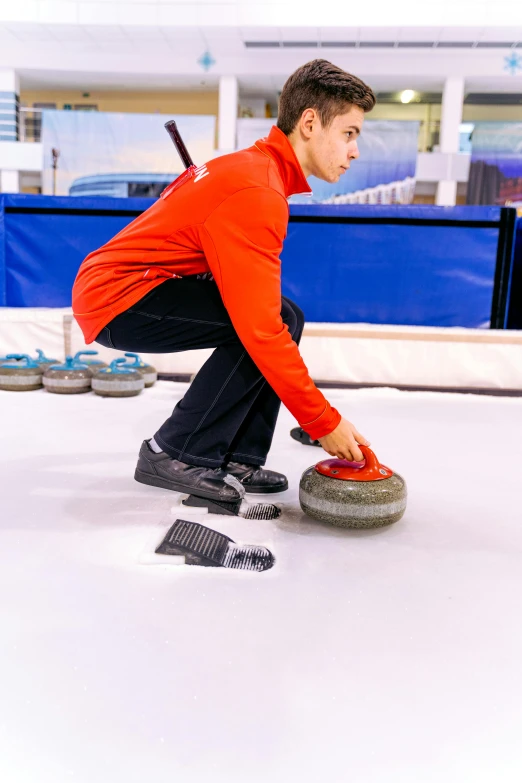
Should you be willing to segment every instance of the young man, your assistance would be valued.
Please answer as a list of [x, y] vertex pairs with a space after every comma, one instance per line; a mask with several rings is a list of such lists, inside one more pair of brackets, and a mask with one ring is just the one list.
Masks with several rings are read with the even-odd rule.
[[164, 353], [211, 347], [216, 349], [198, 373], [188, 391], [151, 440], [142, 443], [135, 478], [140, 482], [215, 500], [236, 501], [243, 491], [268, 493], [284, 491], [288, 485], [286, 476], [263, 468], [271, 444], [281, 399], [303, 429], [332, 456], [354, 460], [363, 460], [358, 444], [368, 441], [329, 404], [310, 377], [298, 349], [304, 323], [303, 312], [281, 293], [280, 253], [287, 229], [289, 195], [311, 192], [306, 179], [310, 174], [334, 184], [359, 155], [357, 143], [365, 115], [376, 104], [373, 92], [363, 82], [324, 60], [315, 60], [299, 68], [285, 83], [280, 99], [277, 127], [251, 148], [214, 159], [156, 203], [100, 249], [90, 254], [81, 266], [73, 288], [73, 310], [87, 341], [126, 351]]

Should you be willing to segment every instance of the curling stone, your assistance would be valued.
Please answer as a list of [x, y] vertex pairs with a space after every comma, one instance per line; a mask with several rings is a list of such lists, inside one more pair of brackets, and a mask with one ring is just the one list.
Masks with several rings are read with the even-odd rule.
[[140, 358], [138, 354], [128, 352], [124, 355], [134, 359], [134, 363], [127, 363], [127, 366], [133, 369], [138, 370], [142, 373], [145, 383], [145, 388], [148, 388], [154, 385], [157, 380], [158, 376], [157, 370], [151, 365], [146, 363]]
[[406, 483], [402, 477], [384, 465], [380, 464], [374, 452], [368, 447], [359, 445], [366, 461], [362, 465], [337, 459], [329, 459], [307, 469], [301, 477], [299, 496], [301, 508], [309, 516], [339, 527], [362, 529], [378, 528], [396, 522], [401, 519], [406, 509], [407, 495]]
[[10, 354], [5, 357], [5, 362], [0, 365], [0, 389], [10, 391], [22, 391], [35, 390], [42, 387], [42, 380], [43, 370], [36, 361], [32, 360], [28, 355], [16, 354]]
[[92, 373], [88, 366], [74, 360], [71, 356], [67, 356], [64, 364], [55, 364], [48, 367], [43, 376], [43, 384], [47, 391], [60, 394], [76, 394], [90, 391], [91, 387]]
[[34, 361], [35, 361], [41, 366], [44, 373], [51, 365], [60, 363], [58, 359], [51, 358], [47, 358], [44, 353], [41, 349], [36, 349], [37, 357]]
[[127, 366], [125, 358], [118, 358], [111, 362], [110, 366], [106, 368], [102, 368], [95, 373], [92, 379], [92, 388], [97, 395], [108, 397], [125, 397], [136, 396], [143, 390], [145, 383], [142, 373]]
[[91, 370], [93, 374], [99, 370], [103, 368], [108, 368], [108, 363], [98, 360], [82, 358], [88, 356], [97, 356], [99, 351], [89, 350], [86, 351], [78, 351], [74, 357], [74, 361], [86, 365]]

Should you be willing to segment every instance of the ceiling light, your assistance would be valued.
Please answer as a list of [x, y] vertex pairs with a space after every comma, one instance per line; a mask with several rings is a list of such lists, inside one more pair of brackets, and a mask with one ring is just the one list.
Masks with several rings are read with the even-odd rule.
[[415, 93], [412, 89], [408, 89], [401, 92], [400, 99], [403, 104], [407, 104], [411, 102], [415, 95]]

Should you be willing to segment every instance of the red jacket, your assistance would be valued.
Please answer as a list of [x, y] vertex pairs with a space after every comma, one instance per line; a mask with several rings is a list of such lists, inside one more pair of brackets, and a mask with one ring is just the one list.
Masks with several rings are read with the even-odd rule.
[[289, 212], [287, 197], [310, 190], [294, 151], [285, 134], [274, 126], [269, 135], [250, 148], [212, 160], [198, 169], [195, 176], [182, 175], [152, 206], [100, 249], [90, 254], [81, 265], [73, 289], [73, 311], [88, 344], [93, 341], [106, 324], [138, 301], [156, 286], [173, 277], [211, 272], [238, 336], [260, 371], [286, 406], [312, 438], [322, 437], [335, 429], [341, 418], [314, 384], [281, 316], [281, 264], [279, 256], [286, 236]]

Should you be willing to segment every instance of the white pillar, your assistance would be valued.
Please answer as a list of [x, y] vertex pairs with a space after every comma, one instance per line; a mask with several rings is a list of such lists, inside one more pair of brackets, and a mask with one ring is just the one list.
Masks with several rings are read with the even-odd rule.
[[452, 206], [456, 205], [457, 187], [457, 181], [453, 178], [452, 169], [453, 156], [459, 152], [459, 128], [462, 121], [465, 81], [463, 77], [452, 76], [447, 78], [444, 87], [442, 102], [440, 133], [440, 150], [446, 157], [446, 168], [445, 177], [438, 182], [436, 204], [444, 206]]
[[5, 193], [20, 193], [20, 176], [19, 171], [11, 170], [0, 170], [0, 192]]
[[19, 78], [16, 72], [12, 69], [8, 69], [0, 68], [0, 92], [12, 92], [19, 96]]
[[16, 72], [12, 69], [0, 69], [0, 141], [17, 141], [19, 137], [18, 117], [19, 97], [19, 78]]
[[219, 106], [218, 129], [218, 150], [222, 153], [231, 152], [235, 150], [236, 146], [236, 136], [238, 105], [238, 82], [236, 76], [221, 76], [219, 83]]

